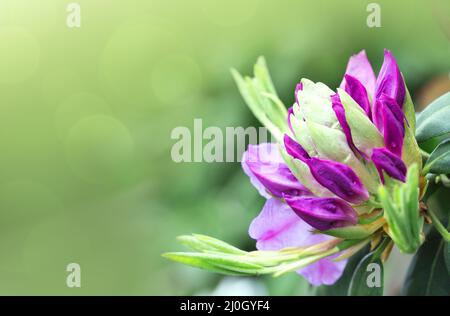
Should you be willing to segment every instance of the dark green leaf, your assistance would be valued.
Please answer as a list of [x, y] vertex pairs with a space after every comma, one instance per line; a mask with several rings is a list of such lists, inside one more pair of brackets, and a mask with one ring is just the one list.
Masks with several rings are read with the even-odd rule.
[[426, 166], [425, 164], [425, 169], [432, 173], [437, 174], [446, 174], [450, 173], [450, 139], [447, 139], [438, 145], [432, 153], [427, 161]]
[[421, 143], [429, 141], [434, 138], [443, 136], [450, 133], [450, 93], [446, 93], [434, 101], [418, 116], [417, 123], [416, 137], [418, 142]]
[[384, 276], [384, 271], [382, 262], [378, 253], [375, 251], [366, 255], [360, 262], [356, 268], [354, 272], [349, 286], [348, 293], [349, 296], [383, 296]]
[[450, 243], [448, 242], [447, 241], [445, 246], [444, 253], [445, 261], [447, 269], [447, 270], [450, 276]]
[[446, 247], [445, 243], [440, 235], [439, 235], [434, 228], [428, 235], [424, 244], [420, 247], [409, 268], [403, 289], [403, 294], [406, 295], [450, 295], [450, 278], [444, 259], [444, 250]]
[[345, 269], [341, 277], [334, 285], [328, 286], [324, 285], [316, 288], [315, 295], [322, 296], [340, 296], [347, 295], [348, 289], [354, 272], [359, 263], [369, 252], [369, 245], [358, 252], [349, 259]]

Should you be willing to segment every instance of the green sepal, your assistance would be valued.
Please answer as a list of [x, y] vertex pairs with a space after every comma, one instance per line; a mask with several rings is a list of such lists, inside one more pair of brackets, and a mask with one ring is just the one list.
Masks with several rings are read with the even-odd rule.
[[401, 252], [406, 253], [414, 253], [423, 241], [422, 229], [424, 220], [419, 211], [419, 174], [417, 165], [415, 164], [408, 169], [406, 183], [401, 183], [398, 181], [391, 180], [388, 185], [380, 186], [378, 195], [384, 210], [384, 216], [388, 224], [389, 230], [389, 234]]

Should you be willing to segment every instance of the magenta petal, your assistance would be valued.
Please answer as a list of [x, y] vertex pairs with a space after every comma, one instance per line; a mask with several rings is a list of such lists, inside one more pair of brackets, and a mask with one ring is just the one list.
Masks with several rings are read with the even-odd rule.
[[295, 100], [297, 104], [299, 104], [298, 97], [298, 92], [302, 90], [303, 90], [303, 85], [300, 81], [300, 83], [296, 85], [295, 94]]
[[353, 204], [361, 204], [369, 198], [369, 193], [362, 183], [360, 179], [352, 169], [346, 165], [335, 161], [325, 160], [313, 157], [307, 163], [314, 178], [322, 185], [339, 197]]
[[254, 175], [264, 186], [270, 193], [277, 197], [281, 197], [284, 195], [294, 196], [311, 195], [313, 194], [299, 182], [291, 172], [287, 165], [283, 164], [279, 164], [276, 169], [272, 168], [275, 166], [265, 164], [249, 162], [247, 164], [249, 168]]
[[[393, 153], [400, 157], [401, 157], [402, 153], [403, 141], [405, 131], [404, 128], [403, 120], [401, 121], [398, 120], [398, 113], [394, 113], [395, 109], [398, 109], [397, 106], [393, 107], [384, 106], [382, 109], [383, 123], [383, 133], [386, 147]], [[400, 113], [401, 115], [404, 113]]]
[[[256, 246], [258, 250], [279, 250], [283, 248], [309, 246], [332, 239], [333, 237], [321, 234], [315, 234], [311, 232], [314, 229], [297, 216], [288, 205], [272, 197], [266, 202], [261, 212], [252, 222], [249, 229], [249, 234], [252, 238], [257, 240]], [[305, 277], [312, 285], [317, 286], [324, 284], [330, 285], [336, 282], [341, 276], [346, 265], [346, 261], [333, 262], [328, 257], [317, 262], [297, 271], [297, 272]]]
[[400, 181], [405, 182], [406, 178], [407, 167], [401, 159], [396, 155], [391, 152], [385, 148], [374, 148], [371, 158], [377, 169], [383, 182], [384, 182], [384, 178], [383, 171], [391, 177]]
[[397, 103], [402, 109], [405, 98], [406, 90], [404, 81], [396, 61], [392, 54], [389, 50], [385, 50], [384, 55], [384, 61], [376, 82], [376, 90], [375, 94], [377, 99], [383, 94], [384, 94], [396, 100]]
[[404, 128], [405, 117], [403, 112], [397, 103], [396, 100], [386, 95], [382, 94], [377, 100], [374, 109], [375, 114], [374, 121], [379, 130], [383, 133], [386, 147], [394, 153], [401, 157], [404, 136], [405, 134], [405, 126]]
[[[357, 54], [352, 56], [349, 60], [346, 71], [346, 74], [351, 76], [355, 78], [365, 87], [368, 94], [373, 95], [375, 90], [376, 78], [372, 67], [367, 57], [365, 50], [363, 50]], [[345, 78], [341, 84], [341, 88], [345, 88], [346, 79]]]
[[267, 191], [265, 187], [257, 178], [250, 169], [247, 162], [262, 162], [268, 164], [272, 162], [275, 166], [273, 167], [275, 170], [279, 163], [284, 163], [283, 159], [276, 144], [268, 143], [264, 143], [257, 145], [249, 145], [247, 151], [243, 155], [241, 163], [243, 170], [250, 179], [250, 180], [253, 185], [263, 197], [271, 198], [271, 196]]
[[285, 148], [288, 154], [297, 159], [304, 161], [310, 158], [309, 154], [307, 152], [301, 145], [286, 134], [284, 136], [284, 142]]
[[308, 230], [312, 229], [298, 217], [291, 209], [288, 205], [275, 198], [267, 200], [260, 214], [252, 222], [249, 228], [249, 236], [257, 241], [257, 249], [264, 250], [277, 250], [293, 246], [298, 246], [304, 244], [309, 236]]
[[336, 95], [331, 96], [332, 106], [333, 109], [345, 135], [349, 147], [360, 153], [363, 156], [365, 156], [354, 144], [352, 137], [351, 129], [347, 122], [345, 114], [345, 110], [340, 100], [340, 98], [338, 94], [334, 94]]
[[244, 155], [243, 165], [246, 172], [253, 181], [252, 182], [264, 197], [268, 197], [268, 195], [261, 192], [264, 188], [273, 195], [279, 197], [286, 195], [294, 196], [301, 195], [311, 195], [311, 192], [300, 183], [291, 172], [280, 156], [269, 152], [264, 158], [264, 151], [268, 149], [271, 151], [278, 151], [276, 145], [266, 148], [266, 145], [260, 145], [259, 147], [250, 145], [246, 155]]
[[290, 107], [288, 110], [288, 118], [287, 120], [288, 126], [292, 133], [294, 133], [291, 122], [291, 116], [293, 113], [293, 107]]
[[361, 107], [366, 113], [369, 118], [371, 118], [371, 108], [369, 98], [366, 89], [360, 81], [353, 77], [349, 75], [345, 75], [345, 90]]
[[349, 204], [339, 198], [331, 197], [324, 198], [310, 197], [286, 197], [285, 198], [286, 203], [293, 209], [295, 213], [311, 226], [319, 230], [325, 230], [352, 225], [357, 223], [357, 213]]

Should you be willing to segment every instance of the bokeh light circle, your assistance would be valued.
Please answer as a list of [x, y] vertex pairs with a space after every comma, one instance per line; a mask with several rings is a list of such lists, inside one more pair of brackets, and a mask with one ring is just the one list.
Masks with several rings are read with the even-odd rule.
[[84, 118], [96, 115], [110, 115], [111, 111], [109, 106], [104, 99], [97, 95], [89, 93], [83, 92], [72, 95], [64, 100], [55, 112], [55, 127], [58, 134], [61, 138], [66, 137], [72, 127], [80, 120]]

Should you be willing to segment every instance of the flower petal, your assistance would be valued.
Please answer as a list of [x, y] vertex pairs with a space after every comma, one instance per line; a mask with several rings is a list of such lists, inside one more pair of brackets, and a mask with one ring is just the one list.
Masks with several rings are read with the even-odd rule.
[[[346, 74], [351, 76], [355, 78], [366, 88], [367, 94], [373, 96], [375, 89], [376, 78], [372, 67], [367, 57], [365, 50], [363, 50], [357, 54], [350, 57], [346, 70]], [[341, 84], [341, 88], [345, 88], [346, 79], [345, 78]]]
[[384, 182], [384, 176], [383, 171], [387, 173], [391, 177], [400, 181], [405, 182], [406, 176], [407, 168], [403, 161], [396, 155], [391, 152], [385, 148], [375, 148], [371, 158], [377, 169], [383, 182]]
[[282, 158], [276, 145], [262, 144], [264, 145], [256, 146], [250, 145], [244, 157], [242, 164], [245, 172], [249, 175], [252, 183], [265, 198], [270, 197], [265, 190], [269, 191], [273, 195], [281, 198], [284, 194], [292, 196], [303, 195], [311, 195], [311, 192], [299, 182], [282, 159]]
[[405, 116], [400, 107], [395, 100], [384, 94], [383, 94], [377, 99], [375, 108], [377, 112], [376, 123], [379, 130], [383, 133], [385, 145], [389, 150], [401, 157], [404, 135], [405, 137], [405, 128], [404, 124], [405, 120]]
[[307, 79], [303, 78], [301, 82], [302, 84], [302, 90], [298, 90], [296, 96], [297, 103], [301, 111], [303, 117], [298, 119], [303, 119], [310, 120], [323, 125], [330, 126], [334, 125], [336, 122], [336, 118], [332, 109], [330, 97], [334, 92], [324, 84], [319, 82], [315, 83]]
[[335, 283], [342, 275], [347, 263], [347, 260], [343, 260], [336, 262], [332, 261], [333, 256], [328, 258], [325, 258], [306, 267], [297, 271], [297, 273], [301, 274], [310, 284], [314, 286], [327, 285], [331, 285]]
[[298, 105], [298, 92], [302, 90], [303, 90], [303, 84], [301, 81], [300, 83], [296, 85], [295, 94], [295, 100]]
[[[266, 201], [261, 213], [252, 222], [249, 229], [249, 234], [252, 238], [257, 240], [256, 246], [258, 250], [279, 250], [283, 248], [309, 246], [332, 239], [333, 237], [321, 234], [315, 234], [311, 232], [313, 229], [296, 215], [287, 204], [283, 203], [277, 199], [273, 198]], [[314, 286], [318, 286], [323, 284], [330, 285], [336, 282], [341, 276], [346, 264], [346, 260], [334, 262], [327, 258], [319, 261], [297, 271], [297, 272], [303, 276]]]
[[314, 157], [306, 161], [309, 167], [313, 176], [320, 184], [328, 189], [339, 197], [353, 204], [361, 204], [369, 198], [369, 193], [356, 173], [349, 167], [345, 164], [328, 160], [324, 160]]
[[402, 109], [405, 98], [406, 90], [404, 81], [396, 61], [393, 55], [389, 50], [384, 50], [384, 61], [376, 82], [376, 90], [375, 95], [377, 99], [383, 94], [384, 94], [396, 100], [397, 103]]
[[319, 230], [326, 230], [351, 225], [357, 223], [357, 213], [349, 204], [339, 198], [331, 197], [322, 198], [312, 197], [291, 197], [285, 196], [285, 201], [294, 211], [300, 217], [311, 226]]
[[369, 118], [371, 118], [371, 107], [368, 95], [366, 89], [362, 83], [360, 81], [353, 77], [349, 75], [345, 75], [345, 82], [346, 80], [345, 88], [344, 90], [357, 102], [366, 113]]
[[304, 161], [310, 158], [309, 154], [306, 151], [302, 146], [286, 134], [284, 136], [284, 142], [285, 148], [288, 154], [297, 159]]
[[340, 98], [338, 94], [336, 94], [331, 97], [332, 103], [332, 107], [334, 111], [342, 129], [344, 133], [348, 144], [350, 148], [353, 148], [361, 154], [364, 155], [355, 145], [352, 138], [351, 129], [347, 121], [345, 114], [345, 110], [340, 100]]
[[338, 92], [341, 103], [344, 108], [346, 121], [350, 128], [353, 142], [358, 150], [363, 153], [365, 157], [370, 157], [372, 153], [372, 149], [382, 147], [384, 146], [384, 141], [383, 136], [375, 124], [371, 120], [366, 113], [347, 92], [338, 88]]
[[292, 127], [291, 119], [291, 115], [293, 115], [293, 107], [290, 107], [288, 110], [288, 116], [287, 123], [288, 121], [288, 126], [292, 133], [296, 133], [295, 132]]

